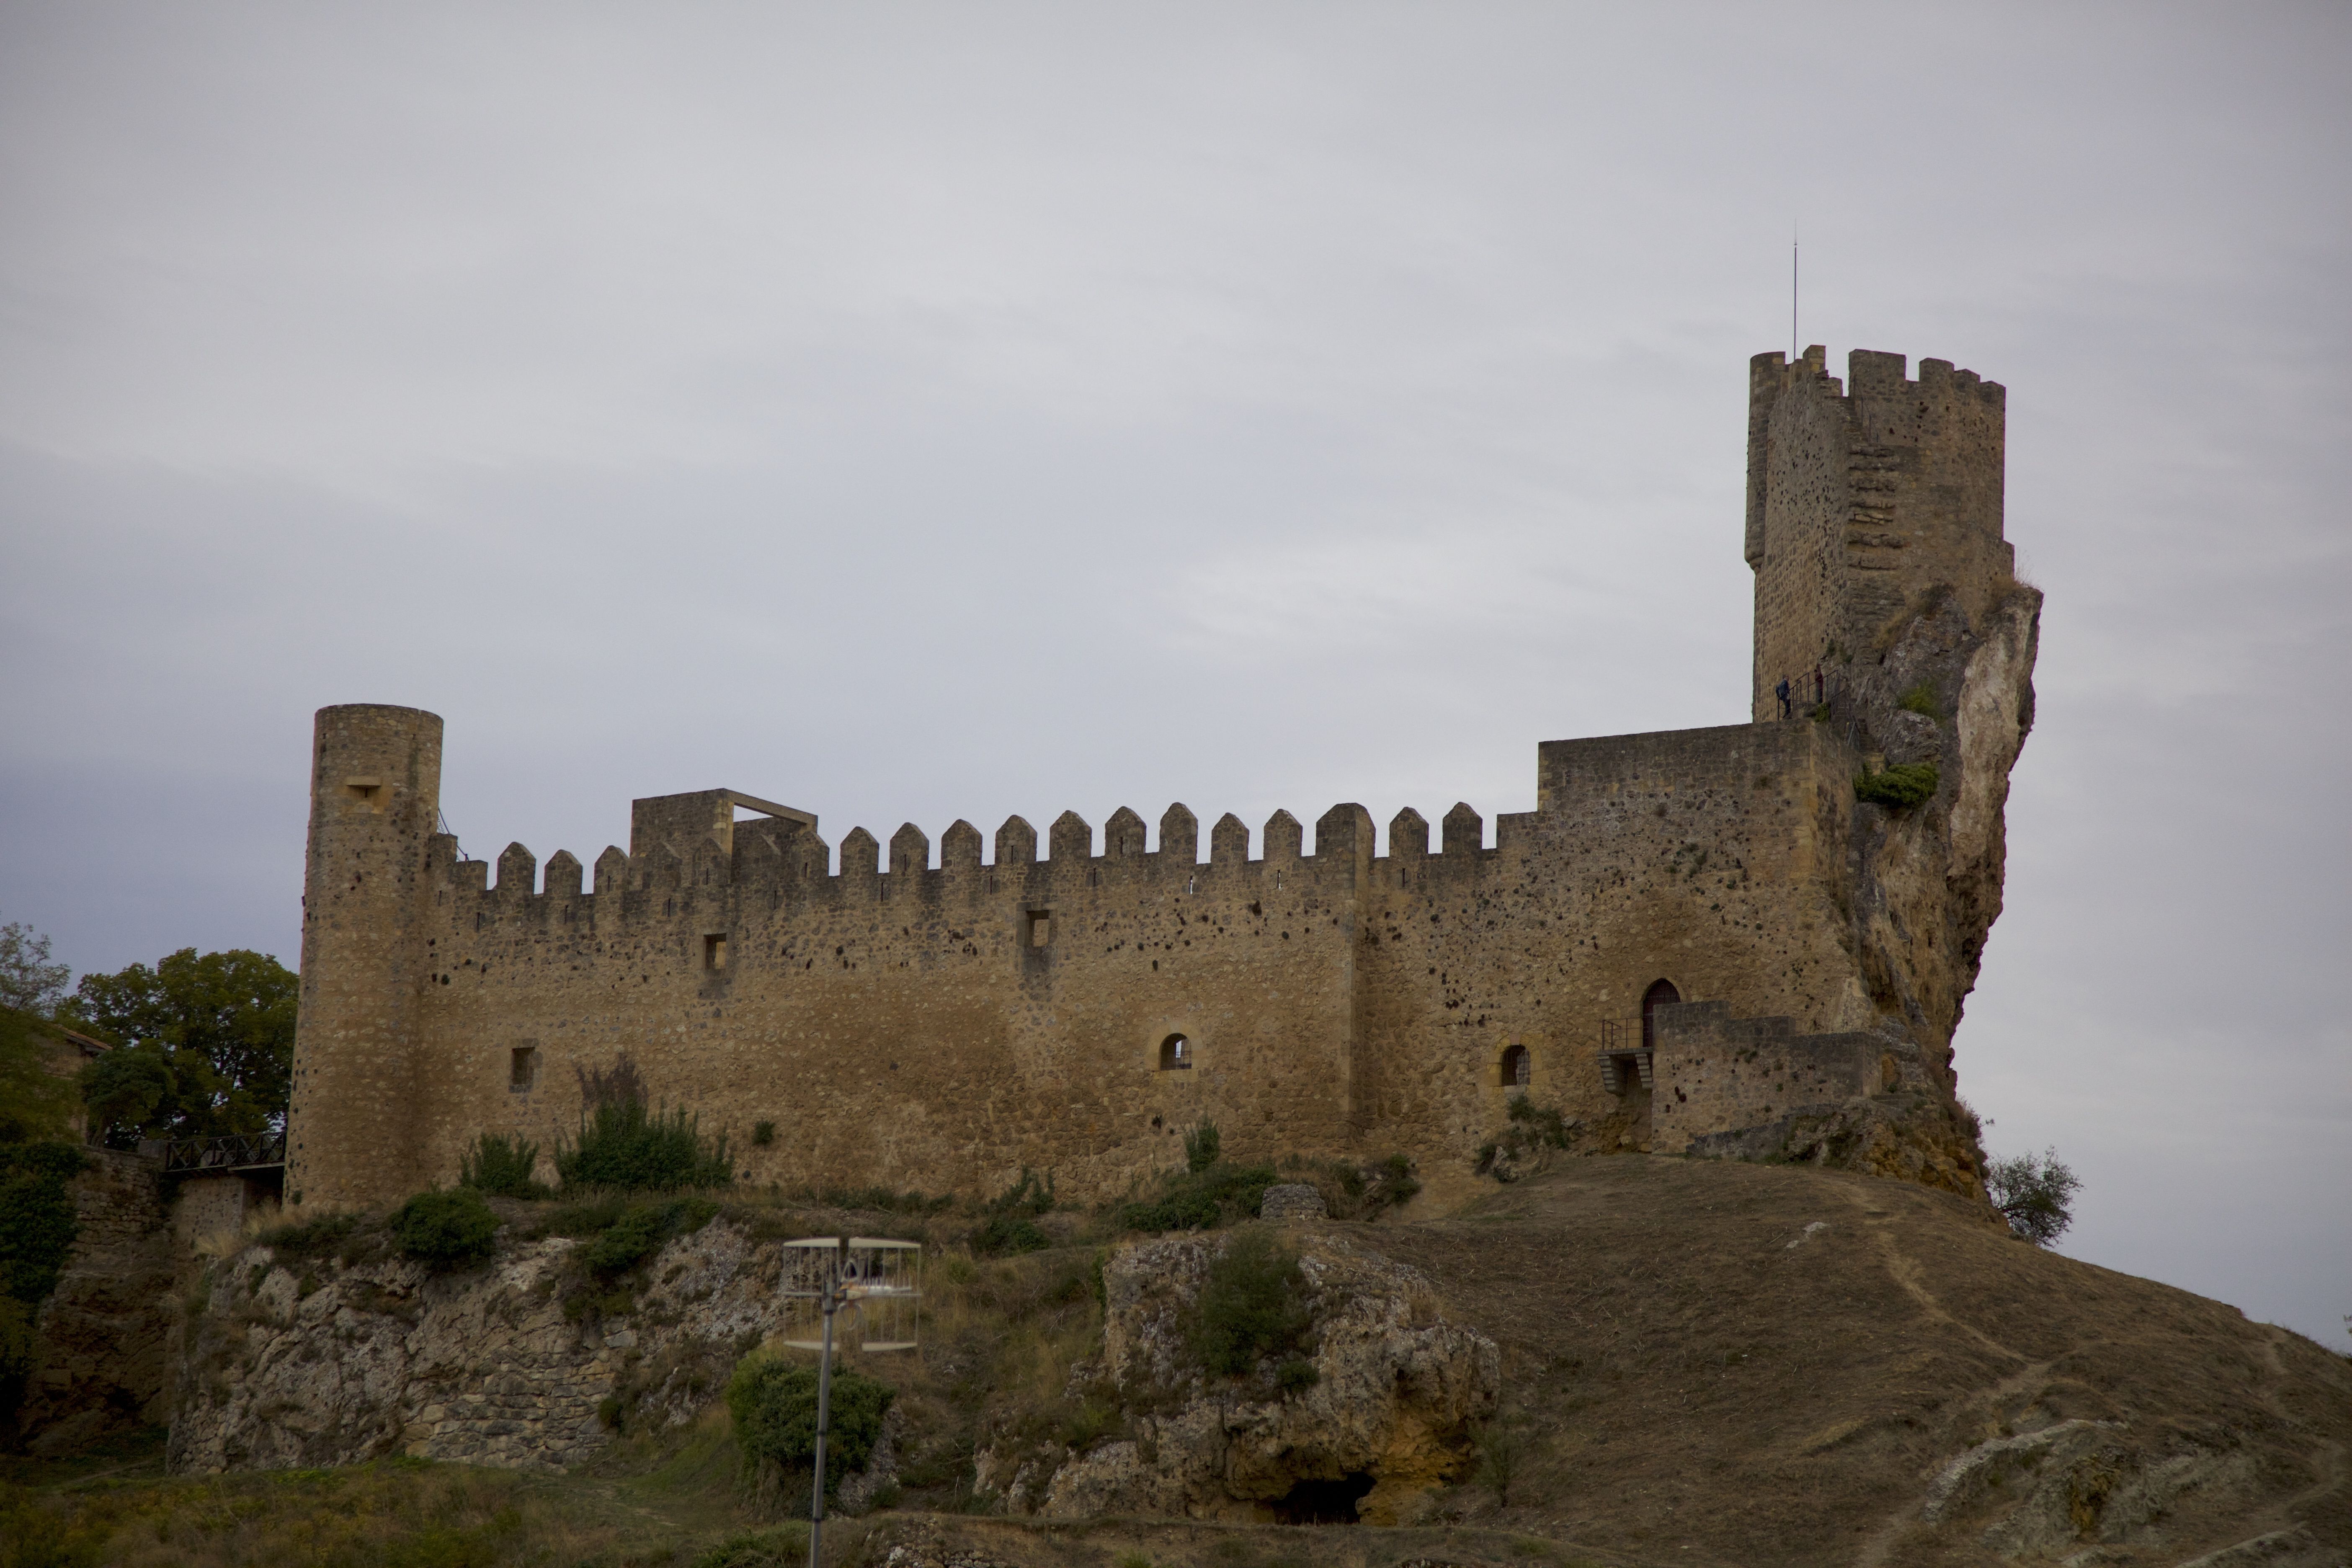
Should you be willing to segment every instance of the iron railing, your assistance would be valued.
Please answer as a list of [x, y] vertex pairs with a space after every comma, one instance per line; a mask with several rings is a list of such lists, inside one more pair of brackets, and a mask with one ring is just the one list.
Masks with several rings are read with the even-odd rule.
[[282, 1131], [171, 1140], [163, 1146], [165, 1173], [236, 1172], [283, 1166], [286, 1159], [286, 1134]]

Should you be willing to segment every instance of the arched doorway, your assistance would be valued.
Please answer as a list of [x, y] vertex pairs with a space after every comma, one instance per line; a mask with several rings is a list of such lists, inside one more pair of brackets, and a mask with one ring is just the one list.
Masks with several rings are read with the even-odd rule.
[[1515, 1044], [1507, 1047], [1502, 1055], [1499, 1066], [1499, 1083], [1506, 1089], [1528, 1089], [1531, 1084], [1531, 1057], [1526, 1047]]
[[1654, 982], [1644, 994], [1642, 1005], [1642, 1047], [1646, 1050], [1654, 1048], [1654, 1016], [1658, 1007], [1680, 1004], [1682, 999], [1676, 987], [1668, 980], [1662, 978]]
[[1186, 1037], [1180, 1033], [1168, 1036], [1161, 1044], [1160, 1051], [1160, 1069], [1163, 1071], [1173, 1070], [1189, 1070], [1193, 1065], [1192, 1044]]

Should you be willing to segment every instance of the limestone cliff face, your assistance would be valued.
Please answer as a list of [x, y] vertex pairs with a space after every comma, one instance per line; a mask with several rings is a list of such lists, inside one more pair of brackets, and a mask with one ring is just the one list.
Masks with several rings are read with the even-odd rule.
[[1472, 1424], [1495, 1411], [1499, 1391], [1499, 1354], [1491, 1340], [1439, 1314], [1434, 1289], [1417, 1271], [1359, 1249], [1339, 1236], [1308, 1237], [1299, 1258], [1316, 1316], [1315, 1384], [1287, 1394], [1276, 1390], [1272, 1360], [1240, 1380], [1206, 1379], [1184, 1354], [1185, 1327], [1221, 1238], [1179, 1238], [1143, 1243], [1119, 1251], [1105, 1265], [1106, 1330], [1100, 1363], [1078, 1368], [1072, 1384], [1094, 1382], [1114, 1390], [1133, 1434], [1081, 1454], [1059, 1446], [1038, 1452], [1008, 1436], [977, 1455], [980, 1485], [1002, 1493], [1010, 1510], [1066, 1518], [1123, 1512], [1236, 1520], [1292, 1517], [1300, 1507], [1391, 1525], [1411, 1513], [1423, 1495], [1465, 1467]]
[[557, 1470], [590, 1458], [614, 1437], [608, 1420], [623, 1413], [634, 1428], [685, 1424], [710, 1402], [740, 1352], [781, 1326], [776, 1252], [723, 1219], [668, 1244], [625, 1311], [568, 1315], [557, 1289], [563, 1257], [575, 1244], [562, 1238], [521, 1242], [484, 1269], [444, 1276], [394, 1255], [343, 1262], [255, 1247], [214, 1265], [189, 1327], [168, 1458], [182, 1472], [343, 1465], [396, 1453], [536, 1470]]
[[[1857, 804], [1848, 849], [1853, 902], [1851, 938], [1868, 1013], [1855, 1024], [1908, 1040], [1939, 1100], [1956, 1096], [1951, 1040], [1979, 971], [1987, 936], [2001, 908], [2009, 778], [2033, 721], [2032, 684], [2042, 595], [2021, 584], [1991, 605], [1981, 626], [1971, 624], [1956, 594], [1932, 594], [1883, 634], [1880, 661], [1854, 670], [1848, 721], [1869, 765], [1933, 764], [1939, 776], [1934, 797], [1910, 810]], [[1885, 1170], [1963, 1192], [1981, 1191], [1975, 1129], [1954, 1120], [1948, 1137], [1922, 1121], [1906, 1137], [1909, 1156], [1862, 1163], [1929, 1167]]]

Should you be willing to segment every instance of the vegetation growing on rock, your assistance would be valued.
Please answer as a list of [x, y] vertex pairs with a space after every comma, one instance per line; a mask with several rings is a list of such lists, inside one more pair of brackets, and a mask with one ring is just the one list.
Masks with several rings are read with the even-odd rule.
[[1855, 779], [1854, 789], [1857, 801], [1880, 805], [1897, 810], [1906, 810], [1925, 803], [1935, 795], [1940, 781], [1939, 770], [1931, 762], [1899, 764], [1878, 772], [1861, 774]]
[[397, 1211], [393, 1219], [394, 1235], [403, 1255], [438, 1268], [461, 1268], [485, 1260], [492, 1254], [499, 1220], [480, 1193], [467, 1186], [415, 1194]]

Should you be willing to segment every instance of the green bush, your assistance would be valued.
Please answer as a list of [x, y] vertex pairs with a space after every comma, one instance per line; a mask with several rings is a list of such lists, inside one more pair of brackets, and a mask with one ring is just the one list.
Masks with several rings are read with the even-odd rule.
[[1985, 1182], [1992, 1202], [2009, 1222], [2013, 1234], [2040, 1247], [2053, 1243], [2071, 1225], [2071, 1200], [2083, 1184], [2071, 1168], [2057, 1159], [2053, 1147], [2038, 1157], [2031, 1153], [1991, 1161]]
[[1217, 1163], [1221, 1150], [1221, 1134], [1214, 1121], [1203, 1120], [1191, 1131], [1184, 1135], [1183, 1143], [1188, 1172], [1197, 1174], [1207, 1170]]
[[443, 1268], [461, 1267], [488, 1258], [494, 1250], [494, 1237], [499, 1222], [480, 1192], [467, 1186], [421, 1193], [406, 1202], [392, 1219], [394, 1240], [404, 1256]]
[[1253, 1228], [1236, 1233], [1209, 1266], [1187, 1334], [1190, 1346], [1201, 1364], [1213, 1373], [1237, 1374], [1248, 1373], [1263, 1356], [1301, 1351], [1313, 1323], [1306, 1299], [1306, 1285], [1296, 1257], [1282, 1247], [1268, 1231]]
[[1933, 797], [1939, 784], [1939, 772], [1934, 763], [1920, 763], [1898, 765], [1880, 772], [1857, 775], [1853, 788], [1858, 801], [1878, 804], [1898, 810], [1912, 808]]
[[473, 1147], [461, 1156], [460, 1185], [488, 1194], [520, 1199], [542, 1199], [551, 1195], [549, 1187], [533, 1178], [540, 1150], [538, 1143], [504, 1135], [485, 1133], [478, 1136]]
[[726, 1138], [706, 1139], [698, 1131], [698, 1121], [683, 1109], [650, 1110], [644, 1085], [631, 1058], [623, 1053], [611, 1069], [581, 1072], [583, 1107], [579, 1136], [570, 1144], [560, 1139], [553, 1155], [560, 1181], [566, 1192], [600, 1188], [627, 1192], [731, 1185], [734, 1173]]
[[[784, 1473], [813, 1468], [819, 1373], [816, 1364], [762, 1349], [744, 1358], [730, 1375], [725, 1395], [746, 1477], [764, 1491], [775, 1486]], [[846, 1475], [866, 1466], [896, 1392], [887, 1384], [836, 1364], [831, 1382], [824, 1489], [829, 1499]], [[807, 1502], [784, 1499], [796, 1511]]]
[[1303, 1391], [1319, 1384], [1319, 1372], [1313, 1360], [1295, 1356], [1280, 1362], [1276, 1370], [1276, 1384], [1278, 1391], [1286, 1394]]
[[1931, 682], [1923, 679], [1903, 693], [1897, 703], [1899, 709], [1919, 714], [1938, 722], [1943, 719]]
[[698, 1230], [718, 1213], [717, 1205], [705, 1198], [682, 1197], [657, 1204], [630, 1205], [616, 1214], [578, 1250], [578, 1260], [593, 1274], [609, 1277], [624, 1272], [655, 1253], [672, 1237]]
[[1045, 1249], [1053, 1245], [1053, 1238], [1031, 1217], [1050, 1212], [1055, 1202], [1051, 1177], [1041, 1181], [1025, 1166], [1014, 1184], [984, 1205], [985, 1221], [973, 1234], [971, 1244], [975, 1252], [987, 1256], [1013, 1255]]
[[777, 1124], [772, 1120], [761, 1120], [754, 1122], [751, 1139], [753, 1145], [762, 1147], [773, 1145]]
[[1215, 1227], [1256, 1215], [1266, 1189], [1282, 1179], [1272, 1166], [1238, 1167], [1219, 1163], [1200, 1170], [1162, 1175], [1160, 1194], [1155, 1199], [1131, 1202], [1120, 1206], [1116, 1218], [1121, 1228], [1139, 1231], [1161, 1231]]
[[955, 1205], [953, 1194], [931, 1195], [914, 1189], [901, 1193], [878, 1184], [859, 1188], [803, 1188], [801, 1195], [808, 1201], [830, 1207], [859, 1211], [924, 1215], [937, 1213]]
[[807, 1560], [809, 1546], [807, 1527], [794, 1523], [777, 1530], [740, 1532], [709, 1549], [693, 1559], [688, 1568], [800, 1568]]

